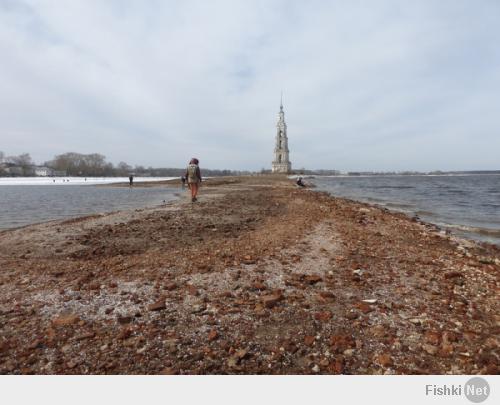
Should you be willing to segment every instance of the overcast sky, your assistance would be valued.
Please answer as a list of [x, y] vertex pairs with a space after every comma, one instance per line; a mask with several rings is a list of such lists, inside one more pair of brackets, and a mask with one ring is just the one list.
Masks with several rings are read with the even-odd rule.
[[160, 167], [183, 167], [192, 156], [198, 157], [202, 167], [258, 170], [271, 165], [280, 93], [283, 89], [292, 167], [350, 170], [439, 170], [500, 169], [500, 0], [340, 1], [212, 1], [0, 0], [0, 149], [8, 155], [29, 152], [38, 163], [68, 151], [105, 154], [109, 161]]

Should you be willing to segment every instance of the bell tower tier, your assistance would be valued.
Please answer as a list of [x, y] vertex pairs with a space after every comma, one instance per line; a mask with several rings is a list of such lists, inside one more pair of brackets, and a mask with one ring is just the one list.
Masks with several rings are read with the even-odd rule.
[[280, 111], [278, 115], [277, 129], [275, 141], [274, 158], [272, 165], [272, 173], [291, 173], [291, 163], [289, 159], [289, 154], [287, 132], [287, 127], [284, 116], [283, 104], [281, 99], [280, 107]]

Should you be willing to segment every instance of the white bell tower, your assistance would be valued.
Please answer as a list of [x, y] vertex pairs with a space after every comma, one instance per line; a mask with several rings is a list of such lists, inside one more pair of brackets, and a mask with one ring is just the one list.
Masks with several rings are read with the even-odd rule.
[[280, 111], [278, 117], [276, 138], [276, 142], [274, 152], [274, 159], [272, 163], [272, 173], [291, 173], [291, 163], [289, 160], [289, 154], [287, 132], [287, 126], [285, 120], [283, 108], [282, 96], [281, 94]]

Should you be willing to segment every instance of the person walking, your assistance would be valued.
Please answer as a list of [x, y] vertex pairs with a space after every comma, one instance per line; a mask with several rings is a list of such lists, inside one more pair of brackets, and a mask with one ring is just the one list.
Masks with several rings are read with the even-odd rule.
[[188, 186], [191, 191], [191, 201], [193, 202], [197, 201], [197, 195], [200, 184], [202, 180], [201, 172], [199, 166], [199, 160], [196, 158], [192, 158], [186, 170], [185, 176], [187, 180]]

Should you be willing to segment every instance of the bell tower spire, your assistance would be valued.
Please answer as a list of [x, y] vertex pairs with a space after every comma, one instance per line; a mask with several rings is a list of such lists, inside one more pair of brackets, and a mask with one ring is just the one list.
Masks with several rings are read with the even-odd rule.
[[291, 173], [291, 164], [289, 160], [289, 154], [287, 132], [287, 126], [285, 120], [283, 106], [283, 92], [281, 92], [280, 105], [280, 110], [278, 116], [276, 139], [276, 143], [274, 151], [274, 159], [272, 163], [272, 173]]

